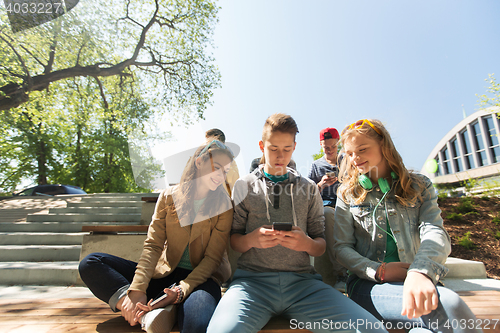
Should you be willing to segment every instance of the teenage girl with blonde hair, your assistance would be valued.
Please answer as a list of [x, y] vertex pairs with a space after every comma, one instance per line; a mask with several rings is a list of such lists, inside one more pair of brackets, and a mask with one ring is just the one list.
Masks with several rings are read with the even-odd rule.
[[349, 297], [380, 319], [403, 327], [421, 327], [414, 330], [441, 332], [477, 332], [475, 317], [467, 306], [455, 292], [437, 285], [449, 270], [444, 265], [451, 248], [449, 236], [444, 228], [437, 202], [437, 195], [430, 180], [426, 177], [407, 170], [388, 132], [379, 120], [363, 119], [348, 126], [342, 131], [341, 142], [345, 155], [340, 168], [340, 183], [335, 215], [334, 238], [335, 258], [350, 271], [347, 286]]

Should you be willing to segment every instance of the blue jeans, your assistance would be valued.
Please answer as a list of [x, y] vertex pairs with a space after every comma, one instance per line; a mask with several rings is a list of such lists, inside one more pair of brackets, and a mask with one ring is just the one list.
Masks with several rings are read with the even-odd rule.
[[471, 323], [476, 323], [476, 318], [472, 312], [462, 299], [454, 292], [444, 287], [437, 286], [437, 290], [439, 298], [439, 303], [437, 308], [429, 314], [411, 320], [406, 317], [401, 315], [403, 300], [403, 282], [386, 283], [380, 284], [370, 280], [361, 279], [355, 275], [351, 275], [348, 280], [347, 285], [347, 291], [350, 298], [367, 310], [379, 319], [385, 322], [387, 328], [399, 329], [421, 328], [415, 331], [423, 332], [440, 332], [444, 333], [453, 332], [457, 333], [466, 332], [481, 332], [481, 330], [470, 327], [466, 327]]
[[[92, 253], [86, 257], [80, 262], [79, 267], [80, 276], [87, 286], [96, 297], [109, 304], [112, 310], [116, 312], [116, 303], [121, 297], [125, 296], [127, 290], [134, 277], [137, 263], [113, 255], [102, 253]], [[178, 324], [181, 332], [185, 333], [192, 332], [205, 332], [211, 317], [221, 297], [221, 291], [219, 286], [213, 279], [209, 279], [194, 289], [183, 302], [179, 304], [178, 311]], [[160, 279], [151, 279], [146, 292], [148, 300], [155, 297], [165, 288], [186, 278], [191, 271], [177, 267], [172, 273], [165, 277]]]
[[380, 321], [358, 305], [330, 286], [322, 282], [320, 274], [303, 274], [291, 272], [251, 272], [237, 269], [230, 287], [218, 305], [208, 326], [207, 333], [224, 333], [228, 332], [241, 333], [253, 333], [259, 331], [268, 321], [271, 317], [280, 315], [290, 319], [290, 329], [304, 328], [314, 332], [387, 332]]

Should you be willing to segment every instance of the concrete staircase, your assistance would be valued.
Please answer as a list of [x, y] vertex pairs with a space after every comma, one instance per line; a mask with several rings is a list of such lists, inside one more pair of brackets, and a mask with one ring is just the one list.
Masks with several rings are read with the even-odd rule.
[[67, 208], [51, 208], [47, 214], [28, 214], [26, 222], [10, 223], [0, 223], [0, 285], [74, 285], [78, 280], [78, 265], [83, 236], [81, 230], [83, 225], [114, 225], [118, 224], [135, 225], [140, 224], [141, 214], [141, 197], [146, 194], [92, 194], [81, 197], [81, 202], [68, 202]]

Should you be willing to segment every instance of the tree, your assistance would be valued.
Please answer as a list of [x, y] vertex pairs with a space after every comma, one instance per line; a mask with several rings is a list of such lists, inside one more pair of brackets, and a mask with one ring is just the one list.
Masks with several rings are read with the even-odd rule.
[[324, 152], [322, 148], [319, 149], [321, 150], [317, 153], [312, 155], [314, 161], [318, 160], [319, 159], [324, 156]]
[[[2, 20], [0, 28], [0, 110], [8, 110], [28, 102], [31, 92], [47, 90], [53, 82], [76, 77], [91, 77], [98, 81], [105, 77], [131, 77], [130, 83], [139, 80], [144, 83], [142, 93], [148, 93], [151, 104], [170, 110], [184, 110], [176, 114], [186, 120], [193, 111], [201, 117], [212, 94], [211, 90], [219, 85], [219, 74], [206, 50], [210, 43], [218, 9], [212, 1], [192, 0], [129, 0], [99, 1], [81, 1], [71, 12], [43, 25], [16, 34], [10, 33], [5, 14], [0, 12]], [[150, 93], [153, 87], [157, 93]]]
[[[109, 8], [105, 11], [101, 2], [86, 1], [78, 12], [77, 7], [62, 17], [38, 27], [16, 34], [7, 33], [8, 25], [0, 22], [0, 106], [4, 120], [0, 124], [0, 188], [11, 191], [24, 178], [35, 176], [39, 184], [50, 182], [75, 184], [90, 192], [124, 192], [141, 190], [134, 182], [128, 149], [127, 133], [142, 132], [148, 138], [144, 126], [154, 113], [170, 111], [172, 121], [190, 122], [192, 117], [201, 117], [214, 88], [219, 85], [219, 74], [207, 52], [218, 8], [210, 1], [141, 1], [115, 0], [105, 3]], [[151, 177], [146, 172], [142, 177]]]
[[500, 107], [500, 83], [497, 83], [494, 74], [489, 74], [487, 79], [485, 80], [491, 85], [487, 88], [487, 92], [491, 95], [489, 96], [485, 94], [478, 96], [479, 98], [480, 106], [485, 107], [495, 106]]

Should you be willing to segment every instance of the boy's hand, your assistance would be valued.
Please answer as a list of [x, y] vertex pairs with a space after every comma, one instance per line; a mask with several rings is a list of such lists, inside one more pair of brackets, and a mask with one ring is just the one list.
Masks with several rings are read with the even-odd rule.
[[333, 176], [334, 177], [327, 176], [329, 175], [324, 175], [318, 184], [318, 186], [322, 189], [329, 186], [333, 185], [337, 180], [337, 177]]
[[284, 247], [297, 251], [310, 252], [312, 239], [306, 235], [300, 227], [293, 226], [291, 231], [279, 231], [278, 238], [280, 242], [279, 244]]
[[249, 236], [249, 246], [257, 248], [268, 248], [273, 247], [280, 244], [279, 233], [278, 231], [274, 231], [271, 226], [264, 225], [260, 228], [256, 229], [246, 236]]
[[403, 307], [401, 315], [406, 316], [410, 319], [417, 318], [423, 315], [429, 314], [431, 311], [436, 309], [439, 301], [436, 288], [430, 278], [420, 273], [411, 271], [407, 275], [404, 285], [403, 294]]

